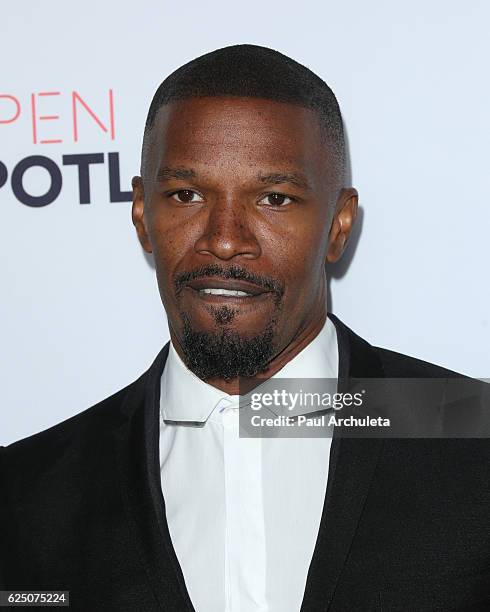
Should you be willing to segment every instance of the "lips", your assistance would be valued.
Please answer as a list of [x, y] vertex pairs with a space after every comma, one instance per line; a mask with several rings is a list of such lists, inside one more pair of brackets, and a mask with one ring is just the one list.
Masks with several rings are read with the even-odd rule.
[[238, 298], [255, 297], [269, 292], [262, 287], [250, 282], [242, 280], [213, 278], [207, 277], [189, 281], [188, 286], [204, 296], [215, 296], [229, 298]]

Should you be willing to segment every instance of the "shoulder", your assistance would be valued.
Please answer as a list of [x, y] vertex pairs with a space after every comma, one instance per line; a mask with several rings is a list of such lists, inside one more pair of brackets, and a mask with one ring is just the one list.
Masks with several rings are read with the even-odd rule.
[[103, 400], [79, 413], [53, 426], [0, 448], [0, 478], [4, 479], [4, 484], [16, 488], [43, 478], [46, 474], [64, 470], [68, 466], [72, 469], [77, 465], [87, 465], [97, 458], [101, 458], [109, 445], [107, 442], [120, 423], [126, 418], [124, 408], [128, 403], [134, 408], [138, 397], [142, 396], [145, 373], [136, 380]]
[[327, 314], [335, 325], [339, 348], [339, 356], [341, 363], [343, 360], [343, 369], [355, 377], [362, 378], [372, 377], [405, 378], [466, 378], [465, 376], [457, 372], [429, 362], [372, 344], [364, 338], [359, 335], [332, 313]]
[[424, 361], [420, 359], [377, 346], [373, 346], [380, 361], [387, 377], [434, 378], [467, 378], [465, 375], [443, 367], [439, 365]]
[[115, 393], [83, 411], [45, 430], [17, 441], [5, 447], [0, 447], [0, 478], [6, 479], [9, 474], [11, 483], [18, 481], [19, 486], [23, 483], [36, 482], [35, 478], [58, 471], [66, 473], [70, 470], [86, 474], [87, 466], [100, 467], [109, 455], [115, 432], [136, 414], [143, 405], [147, 387], [150, 383], [156, 385], [164, 366], [168, 352], [169, 343], [167, 342], [148, 369], [135, 380]]

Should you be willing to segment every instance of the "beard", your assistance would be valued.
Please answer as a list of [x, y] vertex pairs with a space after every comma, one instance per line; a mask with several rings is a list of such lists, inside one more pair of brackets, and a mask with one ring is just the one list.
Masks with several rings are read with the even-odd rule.
[[217, 264], [209, 264], [193, 271], [180, 273], [175, 279], [176, 296], [179, 296], [182, 289], [191, 278], [214, 277], [244, 279], [263, 287], [273, 293], [275, 312], [262, 332], [252, 337], [244, 337], [229, 327], [239, 312], [230, 306], [209, 307], [209, 311], [214, 319], [215, 326], [212, 331], [204, 331], [194, 328], [185, 310], [180, 312], [182, 325], [181, 344], [186, 366], [197, 376], [203, 380], [214, 378], [229, 380], [240, 377], [251, 378], [264, 371], [276, 352], [275, 339], [278, 316], [282, 308], [282, 300], [284, 292], [283, 282], [268, 277], [258, 276], [237, 265], [225, 268]]
[[188, 368], [197, 376], [203, 380], [214, 378], [229, 380], [240, 377], [250, 378], [266, 370], [268, 364], [275, 355], [275, 345], [274, 341], [276, 325], [276, 319], [271, 320], [264, 331], [260, 334], [246, 339], [236, 332], [225, 327], [212, 332], [206, 332], [193, 329], [191, 324], [186, 314], [181, 312], [183, 323], [183, 333], [181, 339], [181, 344], [184, 354], [184, 360]]

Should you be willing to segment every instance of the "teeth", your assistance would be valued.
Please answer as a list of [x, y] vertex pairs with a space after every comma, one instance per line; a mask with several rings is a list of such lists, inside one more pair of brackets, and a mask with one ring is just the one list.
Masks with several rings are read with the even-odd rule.
[[206, 288], [200, 290], [200, 293], [215, 295], [236, 296], [248, 296], [252, 294], [237, 290], [230, 290], [219, 288]]

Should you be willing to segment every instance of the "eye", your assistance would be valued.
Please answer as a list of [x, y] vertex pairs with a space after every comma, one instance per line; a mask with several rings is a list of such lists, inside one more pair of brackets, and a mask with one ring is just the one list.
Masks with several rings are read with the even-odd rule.
[[267, 206], [278, 207], [283, 206], [295, 200], [294, 199], [284, 194], [275, 192], [266, 195], [262, 198], [261, 202], [265, 201]]
[[187, 189], [183, 189], [185, 190], [180, 190], [168, 195], [181, 203], [191, 203], [202, 202], [203, 198], [197, 192]]

